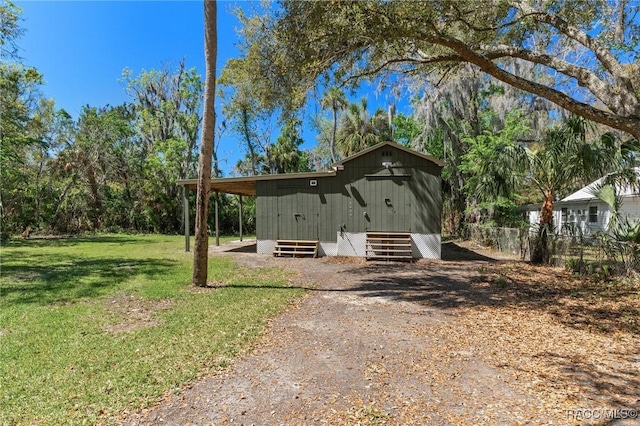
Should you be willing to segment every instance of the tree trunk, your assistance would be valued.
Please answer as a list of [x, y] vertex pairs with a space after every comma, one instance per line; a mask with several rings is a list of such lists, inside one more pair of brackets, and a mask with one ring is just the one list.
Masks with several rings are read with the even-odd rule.
[[49, 225], [52, 230], [58, 231], [58, 228], [57, 228], [60, 211], [64, 202], [66, 199], [69, 190], [75, 185], [76, 181], [76, 174], [74, 174], [63, 191], [58, 201], [57, 202], [53, 217], [50, 221], [50, 225]]
[[554, 197], [554, 193], [550, 190], [546, 190], [544, 193], [544, 200], [542, 205], [541, 212], [540, 223], [545, 224], [550, 227], [553, 227], [553, 217]]
[[103, 208], [100, 194], [97, 180], [95, 174], [93, 165], [87, 157], [83, 155], [82, 161], [84, 168], [91, 195], [91, 218], [94, 230], [100, 230], [102, 222], [102, 214]]
[[332, 131], [330, 143], [330, 152], [332, 164], [336, 162], [336, 154], [335, 149], [337, 129], [337, 109], [334, 104], [334, 106], [332, 109]]
[[256, 160], [255, 149], [252, 140], [251, 132], [250, 127], [250, 119], [248, 111], [244, 106], [241, 112], [242, 131], [243, 131], [248, 150], [249, 150], [251, 170], [253, 176], [257, 175]]
[[547, 189], [543, 191], [544, 199], [541, 210], [540, 221], [538, 233], [534, 241], [534, 244], [531, 255], [531, 262], [535, 264], [549, 264], [551, 257], [549, 246], [549, 236], [553, 231], [553, 218], [554, 196], [552, 189]]
[[215, 91], [217, 47], [217, 4], [215, 0], [204, 0], [205, 54], [206, 71], [205, 76], [205, 86], [202, 133], [199, 159], [196, 204], [193, 281], [193, 285], [203, 287], [207, 285], [208, 262], [208, 228], [207, 223], [208, 216], [212, 161], [215, 132]]

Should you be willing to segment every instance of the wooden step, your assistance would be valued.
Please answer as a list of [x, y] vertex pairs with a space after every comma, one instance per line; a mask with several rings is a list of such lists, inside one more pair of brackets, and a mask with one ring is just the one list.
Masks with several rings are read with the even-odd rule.
[[389, 241], [381, 242], [367, 241], [369, 245], [378, 247], [382, 248], [387, 247], [411, 247], [411, 242], [404, 242], [406, 241], [398, 242], [387, 242]]
[[401, 255], [396, 256], [388, 255], [382, 255], [368, 254], [366, 257], [367, 260], [384, 260], [405, 261], [411, 261], [414, 259], [411, 257], [409, 257]]
[[317, 257], [318, 253], [318, 241], [302, 240], [277, 240], [275, 249], [273, 253], [276, 256], [308, 257]]
[[373, 248], [367, 248], [368, 253], [369, 252], [382, 253], [412, 253], [412, 250], [409, 248], [385, 247], [387, 248], [375, 248], [371, 247]]
[[392, 232], [368, 232], [366, 235], [366, 260], [402, 260], [409, 261], [413, 260], [411, 241], [411, 235], [408, 233]]

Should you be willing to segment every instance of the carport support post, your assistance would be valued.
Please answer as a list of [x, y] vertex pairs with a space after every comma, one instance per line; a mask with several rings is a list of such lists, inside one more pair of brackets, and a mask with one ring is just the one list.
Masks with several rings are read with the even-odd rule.
[[185, 244], [185, 251], [188, 252], [190, 251], [190, 234], [189, 213], [188, 190], [189, 190], [187, 185], [183, 185], [183, 189], [182, 193], [183, 199], [183, 214], [184, 222]]
[[215, 234], [216, 246], [220, 246], [219, 235], [219, 204], [218, 200], [219, 194], [218, 192], [215, 192], [215, 198], [214, 202], [215, 208]]
[[242, 201], [242, 195], [239, 195], [239, 238], [242, 243], [243, 239], [243, 234], [242, 225], [243, 221], [242, 206], [243, 202]]

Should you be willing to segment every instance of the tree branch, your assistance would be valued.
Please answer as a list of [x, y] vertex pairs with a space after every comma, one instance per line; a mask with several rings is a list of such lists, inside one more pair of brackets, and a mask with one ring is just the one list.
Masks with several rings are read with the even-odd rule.
[[[426, 65], [435, 63], [452, 62], [459, 63], [466, 62], [459, 54], [453, 54], [443, 55], [430, 57], [419, 50], [417, 52], [421, 58], [415, 58], [405, 57], [390, 59], [376, 67], [357, 74], [353, 74], [346, 78], [341, 84], [342, 87], [349, 82], [360, 78], [369, 77], [378, 73], [391, 65], [399, 63], [405, 64], [409, 63], [421, 65]], [[410, 73], [410, 69], [405, 72]], [[445, 72], [449, 73], [450, 69]]]
[[526, 79], [511, 73], [501, 68], [487, 57], [470, 49], [465, 43], [451, 37], [441, 36], [434, 38], [433, 42], [451, 49], [459, 54], [463, 60], [478, 66], [481, 70], [499, 80], [518, 88], [543, 97], [573, 113], [579, 115], [596, 122], [614, 127], [629, 133], [640, 140], [640, 120], [632, 115], [625, 116], [602, 110], [574, 99], [560, 91]]
[[616, 80], [620, 82], [627, 91], [633, 92], [633, 87], [631, 84], [631, 80], [627, 72], [609, 50], [596, 39], [567, 22], [561, 18], [544, 12], [538, 11], [534, 9], [526, 3], [519, 3], [519, 9], [533, 19], [547, 24], [555, 28], [561, 33], [570, 38], [578, 42], [593, 52], [597, 59], [601, 62], [603, 66]]
[[[549, 55], [539, 53], [516, 47], [503, 45], [484, 47], [485, 55], [488, 59], [495, 59], [503, 57], [513, 57], [549, 67], [563, 74], [576, 79], [579, 86], [587, 87], [603, 104], [612, 107], [611, 98], [615, 99], [614, 104], [623, 104], [628, 101], [628, 97], [634, 95], [631, 93], [621, 93], [614, 90], [604, 81], [598, 77], [595, 73], [588, 69]], [[613, 106], [613, 110], [618, 109]]]

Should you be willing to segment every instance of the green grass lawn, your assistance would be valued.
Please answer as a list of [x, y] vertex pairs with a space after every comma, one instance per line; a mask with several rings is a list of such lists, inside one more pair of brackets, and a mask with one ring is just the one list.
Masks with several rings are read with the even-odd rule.
[[221, 288], [197, 290], [190, 286], [192, 254], [184, 252], [184, 237], [160, 236], [107, 235], [88, 238], [16, 241], [5, 243], [1, 250], [0, 293], [0, 424], [78, 424], [113, 423], [124, 412], [138, 409], [154, 402], [166, 392], [176, 390], [189, 381], [223, 367], [240, 352], [247, 348], [264, 329], [267, 319], [274, 316], [302, 294], [302, 290], [287, 287], [285, 273], [281, 270], [237, 268], [229, 258], [211, 258], [209, 270], [210, 280], [228, 285]]

